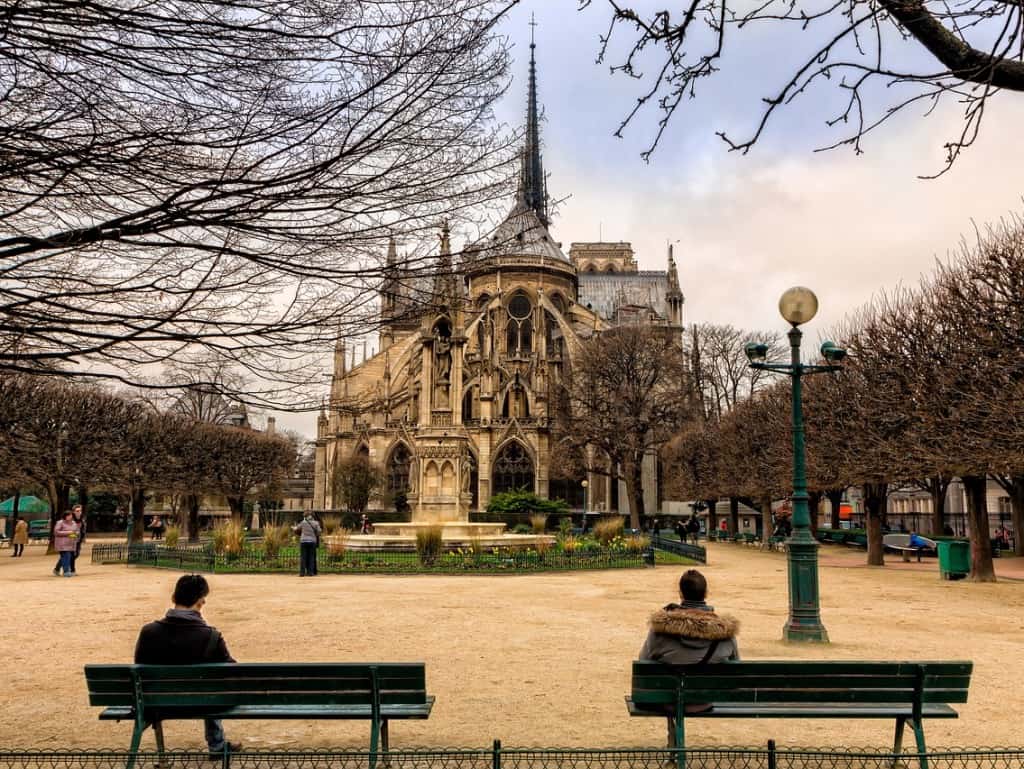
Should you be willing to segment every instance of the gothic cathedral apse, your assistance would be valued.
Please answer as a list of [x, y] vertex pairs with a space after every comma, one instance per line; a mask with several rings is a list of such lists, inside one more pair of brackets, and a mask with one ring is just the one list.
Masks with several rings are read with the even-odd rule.
[[[318, 418], [314, 506], [320, 510], [341, 507], [332, 496], [330, 479], [337, 463], [360, 454], [383, 472], [386, 487], [370, 508], [408, 510], [413, 521], [465, 521], [497, 492], [526, 488], [544, 497], [565, 498], [577, 511], [584, 506], [582, 479], [557, 477], [549, 420], [550, 399], [583, 339], [619, 323], [647, 323], [682, 330], [683, 298], [671, 250], [666, 271], [639, 271], [629, 242], [572, 242], [567, 256], [549, 232], [548, 202], [540, 146], [534, 47], [531, 43], [526, 131], [516, 198], [510, 212], [489, 238], [467, 246], [454, 264], [448, 226], [443, 227], [429, 300], [410, 296], [411, 279], [404, 275], [393, 240], [387, 254], [389, 277], [381, 289], [380, 351], [357, 366], [349, 364], [343, 344], [336, 351], [329, 406]], [[623, 485], [603, 475], [588, 479], [588, 510], [629, 512]], [[656, 460], [652, 456], [643, 476], [647, 510], [659, 510]]]

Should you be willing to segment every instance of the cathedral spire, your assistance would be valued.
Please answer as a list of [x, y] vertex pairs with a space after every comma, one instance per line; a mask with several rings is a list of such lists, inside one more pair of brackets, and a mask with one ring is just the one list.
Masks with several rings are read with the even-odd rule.
[[677, 296], [682, 297], [678, 274], [677, 266], [674, 257], [674, 251], [673, 244], [669, 244], [668, 249], [668, 262], [667, 277], [668, 281], [669, 295], [673, 297]]
[[533, 28], [537, 26], [535, 20], [531, 18], [531, 35], [527, 114], [525, 143], [522, 153], [519, 185], [519, 203], [525, 207], [533, 209], [546, 228], [549, 224], [547, 194], [541, 154], [537, 92], [535, 53], [536, 46], [533, 37]]
[[456, 279], [452, 260], [449, 223], [446, 219], [442, 224], [440, 236], [440, 251], [435, 269], [434, 282], [434, 292], [435, 301], [439, 304], [448, 304], [456, 298]]

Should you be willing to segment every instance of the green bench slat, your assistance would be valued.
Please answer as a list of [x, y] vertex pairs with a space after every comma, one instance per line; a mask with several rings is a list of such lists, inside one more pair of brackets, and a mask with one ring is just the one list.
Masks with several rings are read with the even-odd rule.
[[[686, 718], [834, 718], [892, 719], [912, 716], [912, 708], [868, 703], [853, 705], [842, 703], [829, 704], [824, 703], [804, 706], [764, 704], [755, 706], [735, 705], [717, 705], [709, 712], [686, 714]], [[958, 718], [958, 712], [948, 705], [940, 704], [927, 704], [922, 707], [922, 716], [928, 718]], [[645, 708], [632, 701], [627, 696], [626, 700], [631, 717], [666, 717], [665, 708]]]
[[[258, 706], [246, 706], [242, 705], [223, 709], [201, 708], [175, 708], [158, 710], [162, 720], [182, 720], [213, 716], [220, 719], [299, 719], [306, 718], [329, 719], [367, 719], [371, 717], [370, 705], [346, 705], [311, 707], [302, 705]], [[427, 719], [431, 713], [435, 698], [429, 695], [423, 703], [400, 705], [381, 705], [381, 716], [388, 719]], [[130, 707], [110, 707], [101, 712], [99, 719], [104, 720], [133, 720], [135, 711]]]
[[[721, 703], [911, 703], [915, 700], [914, 691], [877, 689], [847, 690], [832, 688], [814, 689], [736, 689], [732, 690], [689, 688], [685, 689], [684, 701], [694, 703], [706, 702]], [[953, 690], [925, 690], [922, 695], [922, 702], [967, 702], [967, 690]], [[649, 692], [633, 690], [633, 699], [638, 703], [675, 703], [675, 695], [663, 691]]]
[[[142, 684], [146, 694], [158, 694], [164, 692], [188, 691], [198, 693], [206, 691], [216, 692], [223, 691], [254, 692], [264, 691], [305, 692], [348, 690], [370, 692], [371, 688], [369, 676], [356, 679], [277, 679], [271, 678], [255, 679], [196, 678], [173, 680], [166, 679], [154, 680], [144, 677]], [[129, 678], [123, 681], [88, 681], [89, 692], [98, 694], [133, 693], [133, 685]], [[425, 690], [425, 681], [419, 680], [397, 681], [393, 679], [379, 681], [380, 691]]]
[[[717, 676], [772, 675], [828, 675], [916, 675], [918, 668], [923, 668], [926, 675], [970, 675], [974, 669], [971, 661], [923, 661], [919, 662], [899, 661], [884, 662], [831, 660], [798, 662], [787, 660], [759, 660], [757, 661], [725, 662], [714, 665], [714, 670], [704, 674]], [[672, 675], [672, 668], [657, 662], [649, 661], [633, 661], [633, 674]], [[687, 676], [691, 675], [692, 670], [686, 670]]]
[[[767, 675], [755, 674], [739, 676], [738, 675], [686, 674], [686, 689], [697, 688], [707, 689], [718, 688], [817, 688], [827, 680], [831, 688], [841, 682], [850, 689], [904, 689], [913, 690], [916, 683], [916, 676], [903, 675], [897, 676], [868, 675], [862, 676], [832, 676], [827, 679], [819, 675]], [[633, 677], [633, 689], [674, 691], [678, 685], [678, 677], [674, 675], [638, 676]], [[925, 676], [923, 684], [926, 689], [930, 687], [945, 689], [968, 688], [970, 681], [970, 675], [953, 675]]]
[[[383, 663], [374, 666], [345, 663], [298, 663], [292, 664], [270, 663], [220, 663], [207, 665], [185, 666], [163, 665], [145, 665], [147, 679], [178, 679], [195, 677], [189, 672], [195, 670], [202, 671], [201, 677], [238, 678], [365, 678], [369, 676], [371, 667], [376, 667], [379, 678], [424, 680], [424, 665], [412, 663]], [[98, 680], [129, 680], [129, 669], [134, 666], [123, 664], [91, 664], [85, 666], [87, 678]]]
[[[184, 692], [170, 692], [162, 694], [145, 694], [146, 708], [163, 708], [204, 707], [227, 708], [241, 704], [251, 704], [262, 707], [283, 704], [307, 703], [311, 706], [325, 706], [366, 703], [371, 701], [372, 692], [307, 692], [300, 694], [281, 692], [264, 691], [260, 692], [230, 692], [226, 693], [206, 692], [195, 694]], [[415, 704], [426, 701], [428, 694], [424, 691], [393, 692], [381, 695], [381, 704]], [[111, 706], [132, 706], [136, 700], [132, 696], [109, 694], [89, 695], [89, 704], [96, 707]]]

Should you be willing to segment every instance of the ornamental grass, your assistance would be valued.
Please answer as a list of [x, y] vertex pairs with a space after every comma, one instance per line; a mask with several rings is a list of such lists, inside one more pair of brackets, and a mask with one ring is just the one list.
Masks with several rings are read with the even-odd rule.
[[289, 526], [282, 524], [264, 526], [263, 532], [263, 547], [265, 555], [268, 559], [273, 559], [277, 558], [282, 548], [289, 544], [291, 540], [291, 530]]
[[624, 520], [619, 516], [611, 516], [601, 518], [594, 524], [593, 533], [596, 539], [600, 542], [602, 546], [607, 546], [615, 539], [622, 536], [624, 528]]
[[428, 566], [433, 564], [441, 553], [443, 548], [442, 528], [439, 526], [429, 526], [427, 527], [419, 528], [416, 533], [416, 550], [421, 563]]
[[344, 528], [337, 528], [327, 544], [327, 550], [330, 556], [340, 559], [344, 556], [347, 550], [348, 537], [352, 534], [351, 530]]

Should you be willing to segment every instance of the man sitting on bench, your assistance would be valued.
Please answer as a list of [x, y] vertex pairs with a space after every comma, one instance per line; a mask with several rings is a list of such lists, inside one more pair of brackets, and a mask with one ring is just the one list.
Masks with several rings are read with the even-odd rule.
[[[200, 614], [210, 590], [207, 580], [201, 574], [184, 575], [177, 581], [172, 598], [174, 607], [168, 610], [164, 618], [148, 624], [141, 629], [135, 650], [135, 664], [186, 665], [208, 663], [235, 663], [220, 632], [206, 623]], [[225, 749], [225, 738], [220, 719], [204, 719], [205, 735], [211, 759], [218, 759]], [[237, 743], [228, 743], [229, 752], [237, 752], [242, 746]]]
[[[739, 627], [739, 620], [727, 615], [719, 615], [706, 603], [707, 585], [705, 577], [698, 571], [691, 569], [682, 574], [679, 585], [682, 604], [669, 604], [650, 617], [650, 629], [639, 655], [639, 660], [651, 660], [675, 666], [698, 666], [730, 660], [739, 660], [738, 644], [735, 637]], [[675, 747], [675, 717], [670, 715], [668, 720], [668, 747]], [[704, 712], [712, 708], [709, 704], [691, 703], [686, 705], [686, 712]]]

